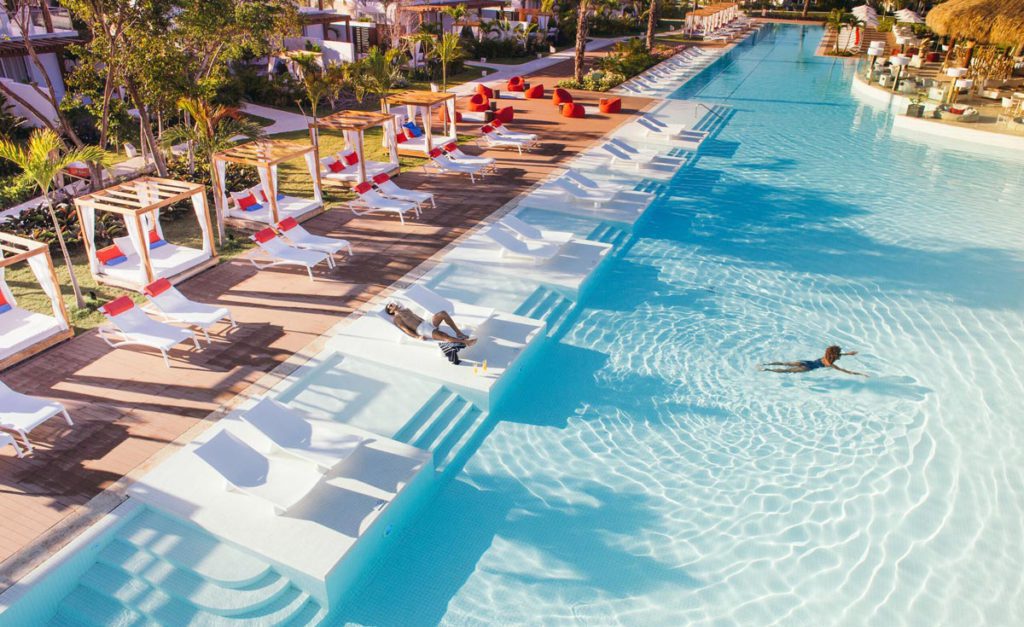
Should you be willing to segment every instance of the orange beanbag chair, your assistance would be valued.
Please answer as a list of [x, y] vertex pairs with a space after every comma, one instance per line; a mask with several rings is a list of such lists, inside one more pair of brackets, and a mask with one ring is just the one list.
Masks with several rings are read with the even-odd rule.
[[525, 91], [524, 94], [525, 98], [530, 99], [540, 99], [544, 98], [545, 92], [545, 88], [543, 84], [535, 84]]
[[483, 112], [489, 110], [489, 101], [487, 97], [479, 93], [471, 96], [467, 107], [469, 112]]
[[617, 113], [621, 112], [621, 98], [602, 98], [599, 102], [599, 109], [601, 113]]
[[515, 76], [508, 80], [507, 85], [507, 90], [515, 92], [523, 92], [525, 89], [525, 82], [522, 76]]
[[561, 106], [564, 104], [573, 102], [573, 96], [567, 91], [557, 87], [553, 92], [552, 101], [555, 106]]
[[583, 105], [576, 103], [570, 103], [572, 102], [562, 104], [561, 116], [569, 118], [585, 118], [586, 116], [585, 109]]
[[483, 96], [488, 99], [494, 98], [494, 94], [492, 89], [483, 84], [477, 84], [476, 89], [476, 93]]
[[495, 113], [495, 118], [503, 123], [507, 123], [513, 121], [514, 117], [514, 109], [512, 106], [508, 106], [498, 109]]

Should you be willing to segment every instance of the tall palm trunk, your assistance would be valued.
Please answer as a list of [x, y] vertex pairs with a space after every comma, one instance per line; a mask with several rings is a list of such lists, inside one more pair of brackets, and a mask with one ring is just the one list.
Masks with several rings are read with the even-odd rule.
[[646, 45], [649, 51], [653, 50], [654, 44], [655, 33], [658, 17], [658, 11], [659, 7], [658, 0], [650, 0], [650, 3], [648, 13], [648, 18], [646, 34]]
[[80, 289], [67, 246], [62, 233], [62, 229], [49, 194], [45, 194], [45, 199], [63, 257], [66, 266], [68, 270], [73, 291], [76, 301], [76, 306], [80, 309], [85, 307], [85, 302]]
[[584, 74], [584, 65], [586, 41], [589, 27], [589, 22], [588, 13], [590, 4], [590, 0], [579, 0], [577, 7], [576, 41], [575, 45], [574, 64], [574, 77], [577, 82], [582, 82]]
[[810, 0], [804, 0], [802, 11], [801, 15], [803, 16], [801, 17], [806, 17], [808, 13]]

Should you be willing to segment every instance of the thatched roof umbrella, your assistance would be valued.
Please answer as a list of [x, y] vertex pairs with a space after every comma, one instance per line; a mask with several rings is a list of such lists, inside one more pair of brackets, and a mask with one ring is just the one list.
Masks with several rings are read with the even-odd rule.
[[950, 0], [936, 6], [927, 14], [926, 20], [927, 26], [940, 35], [948, 35], [954, 38], [966, 39], [982, 44], [1018, 46], [1024, 45], [1024, 0]]

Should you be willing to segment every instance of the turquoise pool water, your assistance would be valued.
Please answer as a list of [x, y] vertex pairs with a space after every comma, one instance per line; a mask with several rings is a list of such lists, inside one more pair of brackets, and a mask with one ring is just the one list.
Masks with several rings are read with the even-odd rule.
[[[677, 97], [732, 106], [728, 122], [692, 165], [679, 173], [637, 227], [630, 247], [603, 269], [564, 331], [543, 346], [486, 440], [342, 614], [349, 622], [380, 625], [562, 624], [1008, 625], [1024, 623], [1024, 427], [1018, 402], [1024, 395], [1019, 353], [1024, 343], [1024, 170], [1022, 162], [892, 139], [890, 114], [859, 103], [850, 95], [851, 65], [813, 56], [820, 28], [786, 26], [768, 29], [682, 89]], [[762, 360], [815, 359], [830, 342], [861, 351], [840, 364], [872, 375], [868, 380], [820, 370], [806, 375], [776, 375], [756, 371]]]

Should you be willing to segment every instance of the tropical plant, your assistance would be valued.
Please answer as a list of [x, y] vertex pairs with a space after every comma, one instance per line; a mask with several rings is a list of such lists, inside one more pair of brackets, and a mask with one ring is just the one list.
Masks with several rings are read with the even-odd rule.
[[452, 19], [452, 32], [457, 34], [459, 30], [458, 26], [465, 17], [467, 13], [467, 8], [465, 4], [449, 5], [441, 10], [442, 13], [448, 16]]
[[842, 29], [847, 24], [845, 11], [841, 9], [832, 9], [828, 16], [825, 24], [828, 31], [835, 34], [834, 54], [839, 54], [839, 36]]
[[106, 153], [97, 146], [86, 146], [65, 151], [63, 142], [53, 130], [46, 128], [33, 131], [25, 146], [20, 146], [5, 138], [0, 139], [0, 158], [13, 162], [22, 170], [22, 176], [31, 181], [39, 188], [49, 213], [62, 254], [70, 276], [77, 307], [83, 308], [85, 303], [74, 272], [69, 252], [62, 233], [61, 225], [57, 218], [50, 193], [55, 177], [74, 162], [83, 162], [97, 166], [105, 165], [108, 159]]
[[529, 22], [519, 24], [515, 27], [513, 33], [520, 44], [525, 50], [529, 51], [531, 47], [530, 45], [539, 28], [537, 22]]
[[[255, 122], [243, 116], [238, 109], [221, 105], [214, 105], [202, 99], [193, 97], [185, 97], [178, 101], [179, 110], [192, 120], [191, 124], [183, 123], [165, 131], [162, 138], [162, 144], [167, 148], [182, 143], [188, 145], [189, 157], [189, 171], [194, 174], [196, 158], [205, 163], [211, 163], [214, 154], [235, 145], [235, 137], [242, 136], [251, 140], [264, 136], [263, 128]], [[224, 234], [220, 213], [221, 209], [218, 205], [217, 210], [218, 239], [222, 242]], [[212, 163], [209, 170], [213, 172]]]
[[447, 91], [447, 72], [449, 64], [457, 61], [463, 58], [465, 53], [462, 47], [460, 38], [456, 35], [451, 33], [446, 33], [439, 39], [434, 41], [431, 55], [440, 62], [442, 71], [442, 91]]
[[372, 94], [380, 99], [382, 108], [385, 100], [392, 90], [403, 78], [401, 66], [402, 60], [402, 52], [394, 48], [384, 51], [374, 45], [352, 71], [361, 91]]

